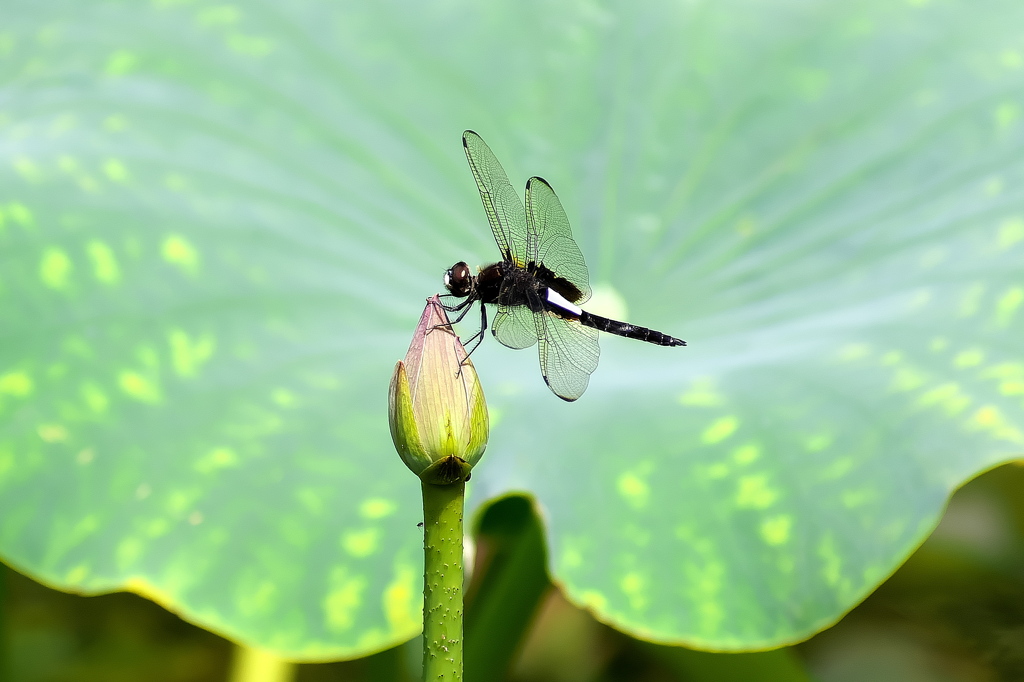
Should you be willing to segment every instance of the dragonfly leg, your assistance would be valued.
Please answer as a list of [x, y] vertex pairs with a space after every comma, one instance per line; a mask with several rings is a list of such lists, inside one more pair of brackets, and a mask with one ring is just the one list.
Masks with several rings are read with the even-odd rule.
[[486, 307], [482, 302], [480, 306], [481, 314], [481, 325], [479, 330], [464, 343], [464, 345], [473, 344], [471, 349], [467, 350], [466, 360], [478, 348], [481, 343], [488, 326]]
[[[453, 330], [454, 325], [460, 322], [469, 313], [472, 303], [476, 302], [473, 298], [468, 298], [456, 305], [451, 305], [441, 304], [446, 311], [459, 313], [455, 320], [436, 325], [431, 329], [444, 328]], [[463, 343], [464, 346], [473, 345], [467, 350], [466, 359], [478, 348], [483, 338], [488, 325], [487, 319], [486, 306], [481, 302], [480, 306], [481, 316], [481, 325], [480, 329]]]
[[475, 300], [471, 298], [467, 298], [457, 305], [448, 305], [441, 302], [441, 306], [448, 312], [458, 312], [460, 313], [455, 320], [440, 324], [434, 326], [437, 327], [450, 328], [455, 324], [461, 321], [468, 313]]

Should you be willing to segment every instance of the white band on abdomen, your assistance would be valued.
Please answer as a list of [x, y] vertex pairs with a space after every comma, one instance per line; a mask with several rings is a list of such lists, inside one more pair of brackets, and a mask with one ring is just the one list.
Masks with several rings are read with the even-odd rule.
[[549, 288], [547, 290], [547, 298], [548, 302], [565, 310], [568, 311], [577, 316], [582, 314], [582, 309], [567, 300], [553, 289]]

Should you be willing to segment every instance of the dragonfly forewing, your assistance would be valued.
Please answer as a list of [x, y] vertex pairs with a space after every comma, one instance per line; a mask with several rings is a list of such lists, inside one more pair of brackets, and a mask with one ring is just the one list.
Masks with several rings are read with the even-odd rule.
[[474, 131], [466, 130], [463, 136], [464, 149], [480, 195], [492, 232], [504, 259], [522, 266], [526, 264], [527, 220], [523, 202], [509, 181], [502, 167], [488, 146]]

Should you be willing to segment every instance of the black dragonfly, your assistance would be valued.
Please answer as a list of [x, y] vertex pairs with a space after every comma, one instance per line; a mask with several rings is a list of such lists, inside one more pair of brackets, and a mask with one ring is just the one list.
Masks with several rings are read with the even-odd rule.
[[492, 151], [477, 133], [467, 130], [463, 136], [463, 143], [502, 261], [486, 266], [474, 277], [465, 262], [458, 262], [445, 273], [444, 283], [451, 296], [467, 299], [447, 309], [461, 313], [455, 321], [461, 321], [475, 301], [481, 302], [481, 328], [469, 341], [481, 342], [487, 326], [486, 303], [498, 306], [491, 331], [500, 343], [512, 349], [523, 349], [538, 343], [542, 375], [549, 388], [561, 399], [572, 402], [582, 396], [599, 361], [598, 330], [663, 346], [685, 346], [685, 342], [664, 333], [587, 313], [578, 306], [590, 298], [589, 274], [581, 251], [573, 239], [568, 218], [551, 186], [539, 176], [527, 180], [524, 206]]

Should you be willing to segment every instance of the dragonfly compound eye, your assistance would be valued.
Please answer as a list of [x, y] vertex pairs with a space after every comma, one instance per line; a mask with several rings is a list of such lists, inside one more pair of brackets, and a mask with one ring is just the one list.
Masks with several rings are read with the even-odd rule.
[[464, 262], [457, 263], [445, 273], [444, 280], [444, 285], [451, 294], [457, 297], [463, 297], [468, 296], [472, 288], [472, 279], [468, 265]]

